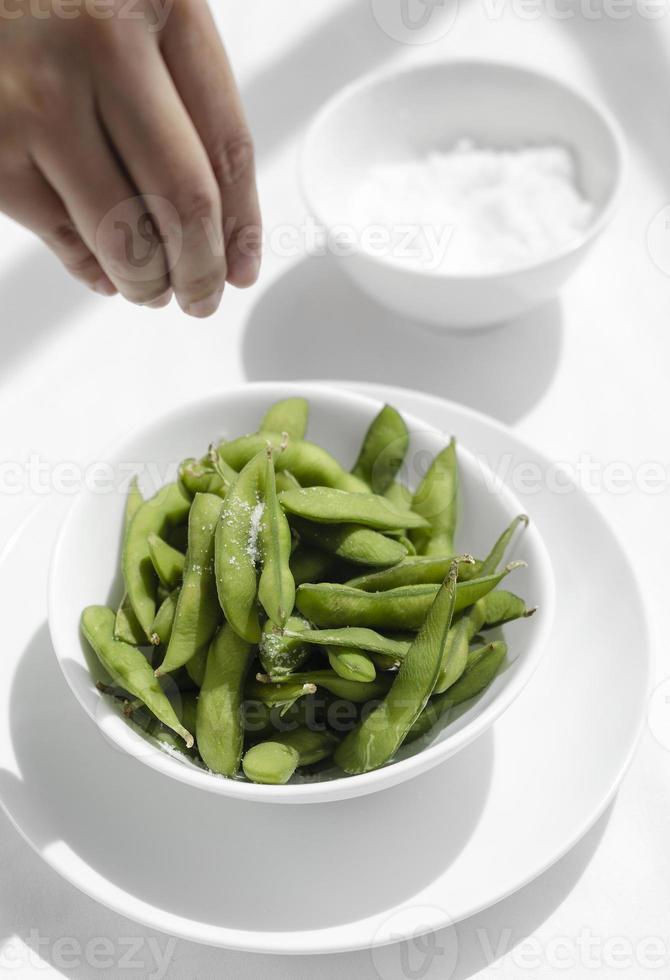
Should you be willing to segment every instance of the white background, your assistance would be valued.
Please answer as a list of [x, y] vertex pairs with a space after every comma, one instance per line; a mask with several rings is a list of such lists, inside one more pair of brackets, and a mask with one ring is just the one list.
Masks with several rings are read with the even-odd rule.
[[[130, 427], [172, 405], [177, 391], [184, 399], [250, 379], [338, 377], [402, 384], [461, 401], [509, 423], [552, 458], [574, 464], [585, 454], [603, 465], [622, 462], [634, 470], [651, 461], [670, 469], [670, 279], [653, 261], [654, 255], [670, 275], [670, 240], [660, 221], [660, 244], [651, 256], [646, 243], [648, 225], [670, 201], [670, 2], [635, 8], [633, 1], [557, 3], [570, 17], [551, 16], [552, 6], [464, 0], [449, 32], [433, 44], [403, 45], [386, 35], [372, 16], [368, 0], [219, 3], [217, 16], [241, 84], [256, 141], [264, 219], [268, 229], [304, 219], [294, 171], [300, 137], [311, 114], [337, 88], [369, 69], [417, 59], [489, 56], [550, 70], [607, 102], [622, 124], [630, 149], [630, 171], [621, 210], [605, 237], [555, 305], [498, 332], [461, 338], [434, 337], [377, 310], [342, 278], [329, 261], [267, 254], [259, 286], [245, 293], [230, 290], [217, 317], [203, 323], [188, 319], [175, 307], [155, 313], [91, 295], [64, 276], [56, 262], [23, 230], [0, 218], [0, 460], [87, 463]], [[669, 753], [646, 731], [637, 757], [613, 807], [574, 851], [536, 882], [501, 905], [459, 926], [459, 977], [658, 976], [670, 971]], [[0, 813], [0, 952], [0, 972], [10, 976], [147, 977], [155, 967], [149, 940], [170, 951], [170, 978], [227, 976], [245, 978], [376, 977], [370, 954], [302, 959], [269, 958], [205, 949], [153, 934], [95, 905], [43, 865]], [[596, 498], [634, 562], [650, 613], [657, 683], [669, 674], [666, 635], [670, 507], [667, 485], [656, 493], [642, 492], [632, 480], [618, 492], [610, 484]], [[44, 496], [37, 486], [0, 494], [0, 544]], [[115, 946], [116, 967], [98, 970], [55, 942], [63, 936], [84, 944], [93, 937], [108, 937]], [[376, 960], [384, 979], [403, 976], [401, 955], [395, 947]], [[123, 968], [129, 937], [138, 937], [134, 968]], [[445, 957], [437, 956], [423, 976], [443, 979]]]

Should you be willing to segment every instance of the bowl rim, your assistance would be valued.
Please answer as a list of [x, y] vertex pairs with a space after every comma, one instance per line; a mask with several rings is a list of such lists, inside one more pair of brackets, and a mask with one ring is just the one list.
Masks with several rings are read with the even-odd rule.
[[518, 277], [546, 267], [576, 254], [596, 238], [611, 221], [620, 203], [628, 169], [626, 144], [621, 127], [613, 113], [598, 99], [586, 95], [576, 87], [550, 72], [500, 59], [458, 57], [447, 61], [434, 59], [415, 65], [376, 69], [361, 76], [339, 90], [325, 102], [311, 119], [305, 132], [299, 149], [297, 166], [300, 191], [307, 208], [321, 226], [329, 233], [334, 225], [325, 219], [323, 212], [318, 206], [312, 184], [309, 157], [320, 128], [340, 106], [364, 92], [406, 76], [424, 74], [439, 69], [446, 72], [464, 68], [494, 70], [516, 74], [551, 84], [578, 101], [604, 125], [614, 145], [614, 184], [606, 200], [598, 208], [597, 215], [587, 228], [549, 256], [503, 270], [486, 272], [450, 272], [416, 266], [408, 267], [387, 255], [378, 255], [365, 250], [356, 243], [351, 247], [355, 257], [393, 270], [398, 274], [414, 275], [446, 282], [485, 282]]
[[[510, 681], [481, 713], [442, 741], [425, 746], [413, 755], [367, 773], [343, 776], [322, 782], [270, 786], [222, 777], [173, 756], [142, 736], [100, 695], [92, 711], [85, 693], [67, 670], [65, 662], [70, 658], [74, 637], [62, 635], [57, 627], [56, 596], [61, 556], [71, 525], [75, 523], [80, 503], [91, 494], [85, 486], [75, 497], [67, 510], [53, 549], [48, 574], [48, 623], [55, 657], [69, 687], [86, 714], [96, 725], [103, 736], [117, 748], [153, 769], [181, 782], [218, 795], [255, 802], [304, 804], [329, 802], [366, 795], [388, 788], [422, 773], [456, 754], [485, 732], [507, 709], [526, 686], [542, 659], [554, 620], [556, 587], [553, 567], [544, 540], [532, 518], [524, 534], [530, 534], [540, 559], [536, 572], [546, 594], [537, 636]], [[377, 411], [384, 403], [376, 398], [333, 385], [314, 383], [264, 381], [244, 384], [198, 396], [166, 412], [158, 413], [126, 433], [103, 452], [104, 458], [115, 458], [126, 444], [158, 424], [167, 424], [172, 417], [219, 402], [223, 398], [235, 398], [266, 391], [276, 398], [299, 394], [322, 394]], [[512, 489], [466, 446], [460, 444], [460, 450], [485, 471], [492, 485], [501, 490], [521, 514], [525, 511]], [[444, 432], [412, 413], [402, 412], [410, 427], [417, 424], [446, 440]]]

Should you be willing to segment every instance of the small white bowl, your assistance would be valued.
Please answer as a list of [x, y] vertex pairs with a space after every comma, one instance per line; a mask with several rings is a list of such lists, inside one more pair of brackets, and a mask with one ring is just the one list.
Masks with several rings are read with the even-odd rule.
[[506, 149], [530, 145], [562, 144], [573, 151], [580, 189], [595, 207], [595, 219], [581, 236], [551, 257], [510, 272], [459, 275], [406, 263], [378, 248], [373, 253], [357, 240], [338, 258], [342, 266], [365, 292], [385, 306], [413, 320], [421, 320], [441, 328], [479, 327], [509, 320], [551, 299], [580, 263], [593, 243], [611, 218], [622, 181], [624, 154], [619, 128], [608, 112], [556, 79], [533, 70], [489, 61], [455, 61], [368, 75], [341, 91], [320, 111], [307, 132], [300, 159], [300, 180], [307, 206], [333, 242], [342, 240], [344, 230], [360, 228], [354, 202], [356, 192], [372, 166], [420, 158], [433, 151], [448, 150], [465, 137], [479, 146]]
[[[259, 785], [219, 777], [164, 750], [124, 719], [119, 709], [94, 686], [100, 667], [79, 632], [80, 613], [88, 604], [118, 604], [122, 593], [119, 560], [125, 493], [117, 489], [104, 493], [86, 489], [75, 500], [58, 538], [51, 565], [49, 588], [49, 624], [57, 659], [76, 698], [112, 744], [160, 772], [198, 788], [236, 798], [275, 803], [321, 802], [362, 795], [399, 783], [445, 760], [485, 732], [521, 691], [539, 662], [553, 617], [554, 585], [550, 560], [537, 529], [531, 524], [521, 538], [514, 556], [528, 561], [528, 567], [514, 572], [508, 586], [540, 609], [533, 618], [509, 626], [504, 631], [510, 647], [509, 662], [491, 686], [443, 729], [432, 734], [430, 744], [418, 743], [401, 751], [398, 761], [369, 774], [278, 786]], [[102, 458], [111, 465], [120, 488], [141, 465], [140, 487], [147, 496], [174, 473], [181, 458], [201, 454], [212, 439], [254, 431], [270, 403], [290, 395], [303, 394], [310, 400], [309, 437], [325, 446], [348, 467], [354, 462], [365, 430], [381, 405], [365, 396], [317, 385], [259, 382], [193, 403], [142, 428]], [[523, 511], [517, 499], [463, 446], [458, 448], [463, 503], [457, 544], [483, 555], [512, 517]], [[429, 460], [449, 438], [415, 417], [404, 415], [411, 433], [406, 480], [415, 485]]]

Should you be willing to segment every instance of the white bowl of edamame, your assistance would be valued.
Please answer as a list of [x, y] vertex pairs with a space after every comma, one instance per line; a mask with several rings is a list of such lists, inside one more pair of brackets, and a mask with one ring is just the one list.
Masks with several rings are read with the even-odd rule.
[[561, 81], [526, 67], [489, 61], [451, 60], [376, 72], [359, 79], [332, 98], [316, 117], [305, 137], [299, 168], [303, 196], [332, 254], [359, 287], [377, 301], [414, 323], [418, 320], [442, 329], [467, 329], [507, 322], [550, 300], [579, 265], [612, 216], [621, 191], [625, 150], [618, 126], [609, 113]]
[[259, 802], [302, 803], [345, 799], [392, 786], [443, 762], [490, 728], [525, 686], [539, 662], [553, 617], [554, 585], [551, 564], [537, 527], [523, 515], [513, 494], [475, 454], [421, 420], [337, 387], [281, 383], [253, 384], [200, 400], [142, 427], [105, 456], [110, 482], [81, 492], [64, 523], [51, 564], [48, 617], [56, 655], [73, 693], [103, 734], [122, 751], [170, 777], [205, 791]]

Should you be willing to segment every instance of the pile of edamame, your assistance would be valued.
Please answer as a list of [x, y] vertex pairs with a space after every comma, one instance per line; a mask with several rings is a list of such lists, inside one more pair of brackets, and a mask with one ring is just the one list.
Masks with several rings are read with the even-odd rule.
[[487, 637], [487, 631], [532, 614], [522, 599], [500, 586], [521, 562], [503, 563], [514, 532], [528, 522], [524, 514], [514, 520], [483, 559], [453, 552], [458, 505], [458, 466], [454, 440], [435, 458], [414, 494], [398, 478], [409, 444], [409, 432], [399, 412], [386, 405], [369, 426], [354, 468], [347, 472], [327, 450], [306, 440], [308, 402], [294, 397], [270, 406], [256, 433], [212, 446], [203, 458], [184, 460], [176, 480], [145, 501], [133, 481], [126, 501], [122, 563], [125, 593], [118, 609], [90, 606], [82, 613], [82, 630], [110, 679], [99, 688], [122, 703], [125, 715], [163, 746], [224, 777], [281, 785], [291, 780], [364, 773], [391, 762], [401, 746], [428, 734], [452, 709], [483, 692], [506, 660], [505, 642]]

